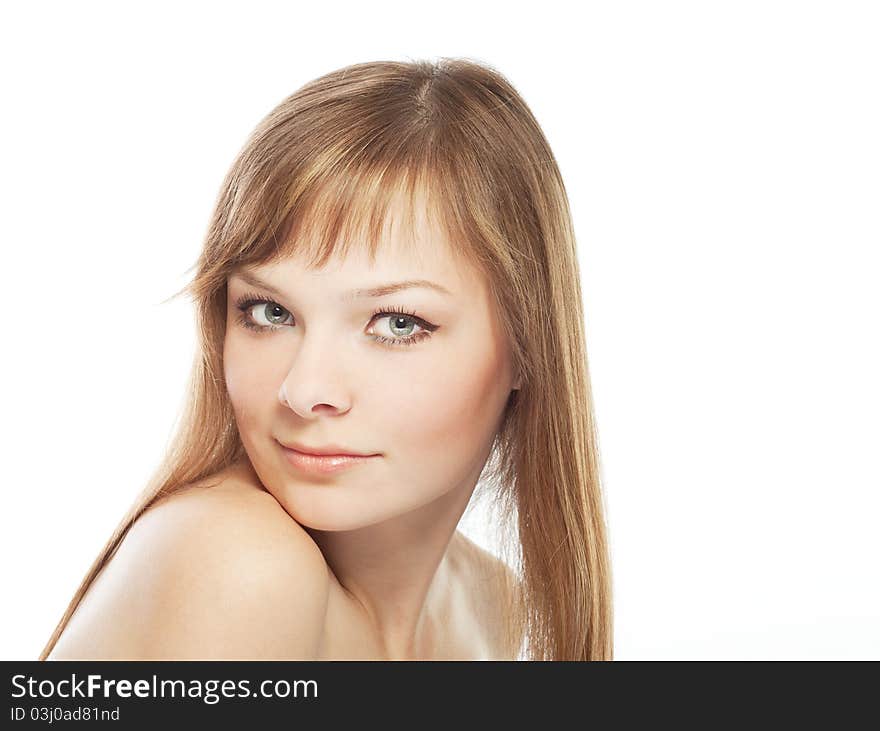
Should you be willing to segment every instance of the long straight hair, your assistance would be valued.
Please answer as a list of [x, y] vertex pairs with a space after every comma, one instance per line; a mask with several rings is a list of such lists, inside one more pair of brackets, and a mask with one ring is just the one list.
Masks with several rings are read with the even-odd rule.
[[613, 650], [611, 578], [597, 436], [588, 369], [576, 244], [566, 192], [555, 158], [533, 114], [508, 80], [490, 66], [466, 58], [352, 64], [311, 81], [283, 101], [260, 122], [239, 153], [222, 185], [191, 282], [173, 297], [188, 292], [195, 306], [198, 343], [182, 412], [161, 463], [86, 574], [39, 658], [47, 658], [93, 580], [110, 560], [132, 524], [152, 504], [194, 482], [201, 482], [246, 456], [225, 385], [222, 357], [226, 320], [226, 278], [240, 266], [276, 261], [297, 252], [319, 267], [358, 240], [375, 256], [392, 201], [403, 194], [411, 212], [423, 202], [455, 251], [482, 272], [509, 342], [521, 388], [511, 392], [483, 474], [506, 541], [505, 556], [517, 579], [506, 607], [510, 635], [526, 660], [612, 660]]

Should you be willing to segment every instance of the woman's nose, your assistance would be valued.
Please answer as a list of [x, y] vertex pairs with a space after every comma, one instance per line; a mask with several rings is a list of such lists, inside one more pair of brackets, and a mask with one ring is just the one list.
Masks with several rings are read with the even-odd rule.
[[348, 410], [350, 399], [336, 369], [329, 364], [339, 365], [338, 350], [331, 347], [322, 347], [317, 341], [321, 338], [314, 338], [309, 343], [303, 338], [287, 374], [279, 387], [278, 401], [305, 418], [324, 412], [341, 413]]

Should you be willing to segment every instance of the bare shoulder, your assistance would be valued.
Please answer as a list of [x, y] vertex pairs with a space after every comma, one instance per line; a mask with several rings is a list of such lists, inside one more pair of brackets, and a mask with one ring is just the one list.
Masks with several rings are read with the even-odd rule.
[[135, 521], [107, 565], [93, 583], [55, 647], [49, 659], [84, 658], [131, 659], [309, 659], [316, 656], [324, 626], [329, 588], [329, 571], [321, 553], [306, 531], [264, 490], [235, 479], [225, 479], [211, 486], [189, 486], [158, 501]]
[[514, 592], [519, 584], [515, 573], [510, 566], [492, 553], [474, 542], [461, 533], [457, 531], [456, 538], [465, 565], [469, 565], [471, 577], [479, 584], [496, 590], [500, 585]]
[[518, 655], [519, 641], [512, 619], [511, 609], [517, 606], [520, 599], [520, 582], [516, 574], [507, 563], [461, 534], [455, 533], [459, 555], [458, 563], [466, 590], [470, 596], [470, 603], [487, 636], [489, 645], [496, 659], [513, 659]]

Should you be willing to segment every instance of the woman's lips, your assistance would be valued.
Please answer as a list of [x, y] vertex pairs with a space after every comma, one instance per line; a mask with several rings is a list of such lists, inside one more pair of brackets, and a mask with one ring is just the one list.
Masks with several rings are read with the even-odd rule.
[[280, 445], [286, 460], [297, 469], [314, 474], [332, 474], [376, 458], [380, 455], [363, 456], [341, 455], [318, 455], [308, 454]]

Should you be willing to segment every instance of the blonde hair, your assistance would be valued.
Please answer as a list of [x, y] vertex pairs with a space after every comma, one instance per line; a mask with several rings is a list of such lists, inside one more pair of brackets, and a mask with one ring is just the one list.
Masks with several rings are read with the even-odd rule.
[[484, 273], [507, 337], [521, 388], [510, 393], [484, 474], [493, 486], [493, 500], [516, 556], [509, 562], [520, 577], [508, 620], [528, 660], [611, 660], [613, 655], [611, 581], [596, 430], [588, 370], [576, 245], [566, 193], [554, 156], [534, 116], [507, 79], [489, 66], [466, 59], [442, 58], [436, 61], [375, 62], [350, 65], [311, 81], [283, 101], [262, 120], [239, 153], [222, 185], [192, 281], [174, 297], [188, 291], [196, 308], [198, 343], [183, 411], [164, 458], [87, 573], [39, 658], [47, 658], [89, 586], [113, 555], [131, 525], [150, 505], [194, 482], [204, 480], [246, 456], [226, 390], [222, 360], [226, 318], [226, 279], [239, 266], [264, 263], [305, 252], [318, 267], [336, 253], [344, 255], [351, 241], [366, 242], [374, 258], [392, 200], [403, 193], [412, 205], [421, 191], [452, 247]]

